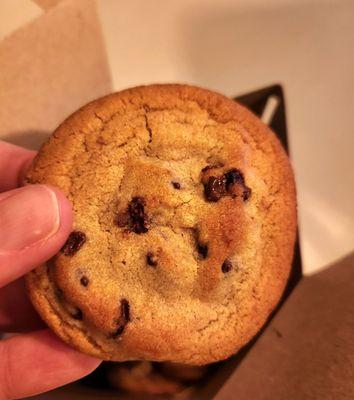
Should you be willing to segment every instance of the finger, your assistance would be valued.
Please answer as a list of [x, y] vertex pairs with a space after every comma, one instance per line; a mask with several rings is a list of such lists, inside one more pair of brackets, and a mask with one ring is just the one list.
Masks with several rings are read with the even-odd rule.
[[29, 299], [26, 292], [24, 279], [20, 278], [0, 289], [0, 331], [5, 332], [24, 332], [31, 331], [45, 327], [45, 323], [40, 318]]
[[0, 194], [0, 287], [4, 286], [50, 258], [60, 250], [71, 230], [72, 220], [72, 212], [70, 203], [62, 193], [56, 188], [44, 185], [29, 185], [22, 188]]
[[0, 192], [7, 191], [13, 189], [17, 187], [21, 184], [24, 174], [27, 168], [35, 156], [36, 152], [25, 149], [6, 142], [0, 141]]
[[41, 393], [55, 388], [76, 380], [88, 374], [100, 364], [99, 360], [78, 352], [65, 344], [56, 337], [48, 330], [43, 330], [13, 337], [0, 342], [0, 400], [17, 399]]

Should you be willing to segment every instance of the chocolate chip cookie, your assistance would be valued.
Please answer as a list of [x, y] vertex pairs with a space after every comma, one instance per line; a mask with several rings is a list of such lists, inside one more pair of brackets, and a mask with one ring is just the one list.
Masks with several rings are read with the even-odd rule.
[[280, 299], [290, 271], [296, 230], [296, 205], [294, 179], [289, 161], [278, 140], [268, 127], [242, 106], [219, 94], [207, 90], [185, 85], [153, 85], [125, 90], [94, 101], [80, 109], [61, 124], [40, 151], [27, 175], [27, 182], [52, 184], [61, 189], [74, 205], [74, 228], [62, 250], [52, 260], [28, 274], [27, 280], [30, 297], [37, 310], [50, 327], [65, 341], [83, 352], [108, 360], [137, 360], [170, 361], [188, 364], [202, 365], [227, 358], [247, 343], [261, 328]]
[[[208, 366], [201, 366], [187, 365], [164, 362], [132, 361], [134, 362], [110, 363], [104, 366], [105, 373], [107, 380], [112, 387], [117, 389], [121, 389], [127, 392], [153, 394], [175, 394], [184, 391], [192, 385], [204, 378], [208, 372]], [[172, 398], [180, 398], [178, 395]]]
[[[178, 380], [167, 377], [155, 370], [153, 364], [147, 361], [137, 361], [132, 363], [117, 363], [111, 366], [107, 373], [107, 380], [113, 388], [121, 389], [127, 392], [156, 395], [170, 395], [178, 393], [186, 387]], [[197, 369], [202, 367], [193, 367]]]

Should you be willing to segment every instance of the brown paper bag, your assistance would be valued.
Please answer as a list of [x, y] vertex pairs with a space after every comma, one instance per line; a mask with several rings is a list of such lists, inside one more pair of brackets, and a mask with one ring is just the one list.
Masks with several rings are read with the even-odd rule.
[[46, 10], [42, 15], [13, 33], [0, 42], [0, 138], [33, 149], [38, 148], [48, 134], [69, 114], [87, 102], [111, 91], [111, 80], [99, 22], [93, 0], [39, 0], [36, 2]]

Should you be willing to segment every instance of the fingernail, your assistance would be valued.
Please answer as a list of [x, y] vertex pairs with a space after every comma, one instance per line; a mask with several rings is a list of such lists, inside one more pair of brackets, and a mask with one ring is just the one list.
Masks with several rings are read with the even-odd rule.
[[54, 235], [58, 230], [60, 225], [60, 214], [58, 201], [55, 192], [48, 187], [43, 185], [30, 185], [20, 189], [14, 190], [12, 194], [0, 199], [0, 253], [19, 251], [39, 243], [48, 239]]

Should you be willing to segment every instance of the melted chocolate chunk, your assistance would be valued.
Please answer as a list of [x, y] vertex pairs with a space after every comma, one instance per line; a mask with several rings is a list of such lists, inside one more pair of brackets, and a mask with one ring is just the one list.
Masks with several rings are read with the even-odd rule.
[[129, 303], [126, 299], [122, 299], [121, 302], [121, 314], [126, 322], [130, 321], [130, 308]]
[[115, 332], [110, 336], [113, 338], [115, 338], [121, 335], [123, 332], [125, 328], [125, 325], [119, 325]]
[[231, 261], [228, 259], [226, 259], [223, 263], [221, 268], [223, 273], [227, 273], [230, 272], [233, 266]]
[[251, 194], [251, 190], [247, 185], [246, 187], [244, 176], [242, 172], [240, 170], [236, 169], [232, 169], [225, 174], [227, 181], [227, 191], [231, 190], [232, 185], [237, 184], [241, 185], [243, 188], [242, 198], [245, 202], [246, 201], [248, 200]]
[[82, 286], [87, 287], [89, 283], [89, 279], [85, 276], [83, 276], [82, 278], [81, 276], [80, 283]]
[[128, 207], [128, 211], [130, 216], [130, 229], [134, 232], [138, 234], [145, 233], [148, 231], [147, 224], [147, 217], [144, 210], [145, 202], [142, 198], [138, 197], [134, 197], [130, 203]]
[[230, 187], [231, 186], [235, 184], [242, 184], [240, 185], [244, 186], [244, 177], [240, 170], [236, 169], [232, 169], [225, 173], [224, 175], [226, 179], [226, 186], [228, 191]]
[[204, 259], [207, 257], [208, 251], [208, 246], [203, 244], [198, 243], [197, 246], [197, 250], [200, 256]]
[[251, 195], [251, 189], [249, 187], [245, 186], [244, 185], [244, 189], [243, 192], [242, 197], [244, 201], [247, 201]]
[[82, 312], [78, 307], [75, 312], [71, 315], [72, 317], [73, 318], [77, 320], [82, 320], [83, 315]]
[[200, 231], [199, 229], [195, 227], [192, 231], [195, 242], [196, 249], [199, 255], [199, 258], [204, 259], [206, 259], [208, 255], [208, 245], [205, 240], [203, 240], [200, 236]]
[[[234, 185], [238, 185], [242, 186], [243, 190], [242, 197], [244, 201], [248, 200], [251, 193], [251, 189], [245, 185], [244, 177], [241, 171], [237, 169], [231, 169], [222, 175], [218, 177], [210, 176], [204, 185], [204, 192], [206, 200], [211, 202], [215, 202], [219, 201], [223, 197], [229, 195], [235, 197], [237, 196], [233, 191]], [[201, 172], [205, 172], [206, 166]], [[213, 168], [209, 167], [208, 169]]]
[[115, 220], [116, 225], [120, 227], [127, 227], [131, 231], [138, 234], [146, 233], [148, 230], [147, 223], [148, 219], [145, 210], [145, 202], [143, 198], [139, 197], [133, 197], [129, 204], [126, 212], [122, 212], [117, 214]]
[[117, 327], [115, 331], [110, 337], [115, 338], [122, 334], [124, 330], [126, 325], [130, 320], [130, 309], [129, 302], [125, 299], [121, 299], [120, 304], [120, 316], [118, 320], [117, 321]]
[[146, 255], [146, 261], [149, 266], [156, 267], [158, 263], [158, 258], [154, 253], [150, 252], [149, 251]]
[[218, 178], [213, 176], [209, 177], [208, 181], [207, 182], [204, 186], [204, 190], [206, 199], [211, 202], [215, 202], [219, 201], [222, 197], [226, 195], [226, 179], [223, 174], [223, 176], [222, 176]]
[[181, 187], [180, 183], [176, 182], [172, 182], [173, 187], [178, 190], [182, 188]]
[[82, 232], [78, 231], [75, 231], [71, 232], [66, 242], [62, 248], [61, 250], [65, 256], [72, 256], [82, 247], [86, 240], [86, 235]]

